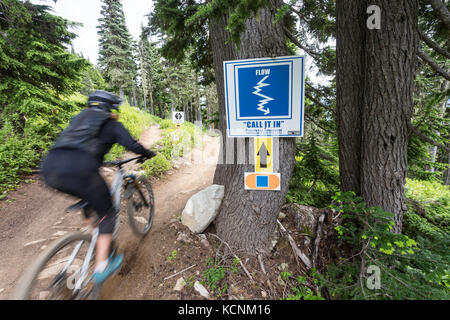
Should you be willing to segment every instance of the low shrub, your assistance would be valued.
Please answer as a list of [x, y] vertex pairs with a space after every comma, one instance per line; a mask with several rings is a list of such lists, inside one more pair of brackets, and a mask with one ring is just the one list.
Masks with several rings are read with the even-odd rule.
[[154, 176], [160, 176], [166, 172], [167, 171], [171, 169], [171, 164], [169, 160], [167, 159], [163, 153], [158, 153], [156, 156], [149, 160], [148, 160], [141, 165], [141, 169], [145, 170], [144, 171], [144, 175], [148, 178]]

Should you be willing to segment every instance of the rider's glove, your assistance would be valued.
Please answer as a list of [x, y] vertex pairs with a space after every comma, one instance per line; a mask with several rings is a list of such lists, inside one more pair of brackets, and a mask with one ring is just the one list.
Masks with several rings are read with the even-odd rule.
[[144, 157], [148, 159], [150, 159], [156, 156], [156, 153], [150, 150], [145, 150], [143, 154]]

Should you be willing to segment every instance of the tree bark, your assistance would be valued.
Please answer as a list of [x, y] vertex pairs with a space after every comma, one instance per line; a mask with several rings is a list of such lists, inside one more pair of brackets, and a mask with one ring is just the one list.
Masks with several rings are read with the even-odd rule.
[[[277, 219], [281, 207], [284, 203], [295, 161], [295, 139], [289, 138], [279, 139], [279, 155], [281, 179], [281, 191], [249, 191], [244, 189], [244, 172], [254, 172], [254, 165], [250, 164], [248, 155], [253, 156], [253, 150], [249, 150], [251, 145], [248, 138], [243, 140], [234, 139], [234, 145], [226, 136], [226, 119], [223, 77], [223, 61], [228, 60], [267, 57], [284, 56], [288, 54], [284, 32], [280, 24], [272, 24], [276, 9], [265, 8], [260, 10], [259, 21], [252, 17], [246, 21], [246, 31], [241, 35], [240, 52], [231, 45], [225, 45], [227, 35], [225, 30], [226, 16], [217, 21], [211, 23], [211, 43], [213, 48], [217, 90], [219, 102], [220, 125], [224, 142], [219, 162], [213, 182], [225, 186], [225, 193], [220, 212], [215, 222], [218, 235], [233, 247], [255, 254], [267, 251], [271, 236], [277, 225]], [[245, 147], [247, 156], [244, 164], [237, 163], [238, 153], [237, 146], [238, 142]], [[230, 151], [235, 163], [226, 165], [225, 159], [230, 157]], [[230, 150], [226, 150], [226, 146], [233, 146]], [[277, 5], [281, 5], [282, 1], [276, 1]]]
[[[384, 0], [337, 0], [337, 110], [341, 187], [342, 191], [353, 191], [362, 196], [367, 205], [380, 207], [395, 214], [395, 223], [394, 232], [401, 232], [403, 215], [406, 210], [404, 186], [406, 177], [407, 161], [408, 128], [412, 114], [414, 79], [417, 65], [418, 39], [417, 25], [418, 21], [418, 0], [398, 0], [394, 1]], [[378, 5], [381, 9], [381, 29], [368, 30], [365, 23], [366, 11], [369, 5]]]
[[418, 40], [417, 26], [418, 22], [418, 0], [371, 0], [371, 4], [378, 5], [382, 10], [382, 30], [367, 30], [365, 51], [366, 69], [364, 84], [365, 88], [362, 123], [362, 155], [361, 194], [366, 203], [370, 206], [380, 206], [386, 211], [395, 213], [395, 221], [394, 232], [400, 233], [402, 229], [403, 214], [407, 211], [404, 186], [406, 181], [407, 163], [408, 129], [413, 110], [414, 81], [417, 64]]
[[336, 3], [337, 42], [336, 51], [337, 62], [336, 81], [336, 117], [339, 147], [339, 166], [341, 189], [344, 192], [352, 191], [360, 195], [360, 172], [361, 150], [361, 127], [362, 107], [364, 92], [364, 88], [363, 84], [365, 67], [363, 54], [364, 50], [366, 24], [365, 17], [365, 12], [366, 8], [365, 1], [339, 0]]

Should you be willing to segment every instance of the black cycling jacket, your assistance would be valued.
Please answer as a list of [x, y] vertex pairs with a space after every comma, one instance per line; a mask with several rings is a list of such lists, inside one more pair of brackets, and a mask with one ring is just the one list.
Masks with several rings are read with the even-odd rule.
[[[145, 148], [133, 138], [123, 125], [119, 122], [110, 118], [106, 118], [99, 113], [97, 117], [97, 113], [89, 112], [89, 109], [86, 109], [73, 119], [69, 128], [64, 131], [57, 140], [52, 150], [82, 150], [89, 154], [98, 161], [98, 167], [102, 164], [104, 157], [116, 142], [123, 146], [128, 150], [137, 154], [141, 154], [145, 156], [150, 156], [154, 154]], [[86, 127], [85, 122], [92, 128], [88, 134], [91, 135], [95, 131], [95, 136], [85, 140], [81, 139], [77, 132], [82, 132], [84, 127]], [[87, 121], [80, 121], [81, 125], [76, 123], [77, 119], [89, 113], [92, 114]]]

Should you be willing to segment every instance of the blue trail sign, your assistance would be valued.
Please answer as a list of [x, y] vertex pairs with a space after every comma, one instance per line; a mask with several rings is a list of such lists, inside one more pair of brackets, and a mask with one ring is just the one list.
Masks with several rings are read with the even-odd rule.
[[304, 56], [291, 56], [285, 57], [242, 60], [224, 62], [225, 98], [226, 98], [227, 124], [228, 128], [227, 133], [229, 137], [255, 137], [259, 136], [272, 137], [297, 137], [303, 135], [305, 65]]

